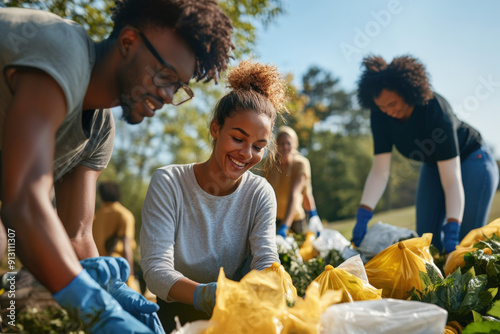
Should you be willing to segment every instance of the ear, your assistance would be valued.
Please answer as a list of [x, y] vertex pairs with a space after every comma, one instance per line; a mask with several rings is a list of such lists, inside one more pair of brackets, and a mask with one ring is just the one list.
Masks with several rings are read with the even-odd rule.
[[214, 120], [211, 123], [210, 128], [210, 132], [212, 137], [214, 141], [217, 139], [219, 131], [220, 131], [220, 127], [218, 123]]
[[139, 38], [140, 38], [136, 30], [128, 26], [127, 26], [122, 29], [122, 30], [119, 35], [116, 43], [121, 56], [125, 58], [127, 57], [132, 47], [137, 43]]

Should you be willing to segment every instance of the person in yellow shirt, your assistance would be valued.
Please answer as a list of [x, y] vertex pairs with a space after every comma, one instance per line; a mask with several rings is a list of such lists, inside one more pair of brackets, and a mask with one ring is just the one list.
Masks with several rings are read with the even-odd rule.
[[[294, 233], [303, 233], [309, 230], [313, 232], [318, 233], [322, 231], [323, 227], [316, 210], [314, 198], [312, 194], [311, 175], [311, 167], [308, 159], [303, 156], [297, 151], [298, 145], [298, 137], [295, 131], [291, 128], [287, 126], [282, 126], [278, 128], [277, 141], [278, 151], [280, 156], [279, 161], [276, 165], [264, 172], [264, 176], [272, 186], [276, 194], [277, 202], [277, 234], [285, 237], [290, 228]], [[306, 213], [304, 208], [306, 208], [309, 219], [309, 224], [306, 224]]]
[[126, 259], [130, 265], [131, 273], [127, 282], [128, 286], [139, 292], [140, 290], [134, 276], [134, 268], [133, 253], [136, 247], [135, 234], [135, 217], [129, 210], [120, 203], [121, 197], [121, 192], [119, 184], [111, 181], [108, 181], [99, 183], [98, 190], [103, 202], [101, 207], [97, 210], [94, 218], [93, 229], [93, 236], [100, 256], [107, 256], [122, 257]]

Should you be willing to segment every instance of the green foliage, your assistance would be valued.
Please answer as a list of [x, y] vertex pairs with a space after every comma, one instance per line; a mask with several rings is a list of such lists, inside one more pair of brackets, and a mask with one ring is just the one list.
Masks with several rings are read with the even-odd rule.
[[443, 308], [448, 311], [448, 321], [457, 321], [463, 325], [470, 323], [473, 319], [472, 311], [484, 314], [487, 309], [491, 304], [499, 289], [487, 289], [488, 279], [486, 275], [476, 275], [473, 268], [464, 273], [459, 269], [444, 279], [436, 275], [421, 272], [420, 275], [424, 286], [423, 291], [419, 291], [414, 288], [410, 293], [410, 299], [434, 304]]
[[7, 0], [6, 7], [20, 7], [38, 9], [52, 12], [60, 16], [74, 21], [82, 25], [88, 32], [90, 37], [97, 41], [104, 39], [112, 30], [111, 11], [114, 1], [110, 0], [44, 0]]
[[478, 315], [474, 317], [474, 322], [468, 325], [463, 329], [462, 334], [479, 334], [483, 333], [496, 334], [500, 334], [500, 300], [494, 303], [487, 313], [490, 316], [484, 316]]
[[30, 334], [34, 333], [41, 334], [85, 334], [86, 332], [83, 325], [80, 321], [72, 319], [64, 309], [52, 306], [42, 308], [38, 307], [26, 307], [20, 312], [16, 323], [17, 331], [12, 331], [23, 334]]
[[282, 246], [278, 245], [278, 252], [280, 259], [280, 261], [286, 271], [290, 274], [293, 284], [297, 290], [298, 296], [304, 296], [307, 288], [311, 282], [321, 274], [324, 270], [325, 266], [329, 264], [336, 267], [345, 261], [337, 250], [332, 250], [323, 258], [318, 256], [304, 262], [299, 253], [299, 249], [305, 238], [305, 234], [294, 234], [295, 243], [292, 246], [292, 250], [287, 250]]

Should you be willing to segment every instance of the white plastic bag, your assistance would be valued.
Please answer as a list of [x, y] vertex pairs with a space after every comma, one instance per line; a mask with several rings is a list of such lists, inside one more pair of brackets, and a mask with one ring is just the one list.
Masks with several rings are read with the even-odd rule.
[[443, 333], [446, 323], [448, 314], [447, 311], [433, 304], [414, 301], [392, 299], [388, 299], [359, 301], [350, 303], [336, 304], [331, 306], [322, 314], [321, 321], [322, 330], [320, 334], [349, 334], [353, 333], [360, 334], [392, 334]]
[[330, 250], [334, 249], [340, 252], [344, 251], [344, 248], [349, 246], [350, 242], [339, 232], [335, 230], [329, 229], [324, 229], [319, 236], [313, 242], [313, 246], [319, 253], [321, 257], [325, 257], [329, 252]]
[[341, 264], [337, 267], [337, 268], [345, 270], [345, 271], [350, 273], [363, 280], [367, 283], [369, 283], [366, 271], [363, 263], [359, 254], [354, 256], [346, 260]]
[[396, 243], [402, 239], [406, 239], [418, 237], [416, 232], [406, 228], [399, 227], [381, 222], [378, 222], [370, 227], [357, 250], [362, 254], [362, 259], [364, 263], [368, 262], [370, 260], [376, 255], [388, 247]]

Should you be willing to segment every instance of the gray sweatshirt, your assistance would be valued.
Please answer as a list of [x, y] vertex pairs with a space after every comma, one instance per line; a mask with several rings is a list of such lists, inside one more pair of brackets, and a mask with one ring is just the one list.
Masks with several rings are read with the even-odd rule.
[[153, 175], [142, 210], [142, 226], [140, 236], [141, 259], [140, 263], [144, 273], [144, 277], [150, 291], [165, 301], [175, 301], [168, 296], [170, 289], [175, 282], [184, 277], [199, 283], [217, 282], [220, 267], [224, 268], [225, 276], [231, 279], [238, 279], [238, 271], [247, 257], [252, 254], [251, 269], [262, 270], [279, 261], [275, 235], [276, 199], [273, 189], [265, 179], [250, 172], [244, 173], [240, 184], [234, 192], [226, 196], [213, 196], [204, 191], [196, 181], [192, 163], [188, 165], [171, 165], [156, 170]]

